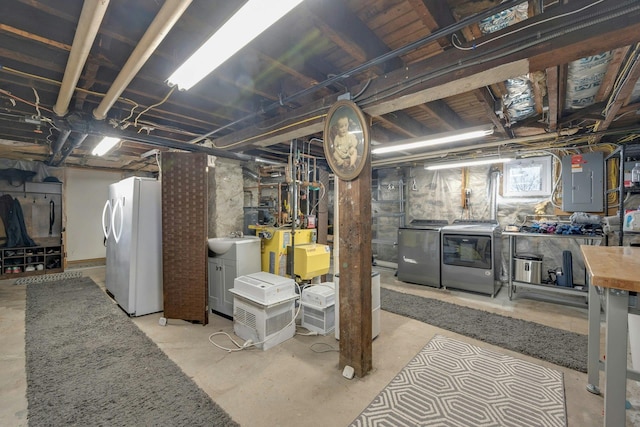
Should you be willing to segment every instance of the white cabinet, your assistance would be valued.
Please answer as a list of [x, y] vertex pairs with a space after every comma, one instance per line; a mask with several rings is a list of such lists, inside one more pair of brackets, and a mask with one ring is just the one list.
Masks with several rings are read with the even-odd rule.
[[211, 312], [222, 315], [229, 318], [233, 318], [233, 308], [234, 296], [229, 290], [233, 288], [235, 278], [241, 276], [261, 271], [260, 239], [256, 237], [251, 238], [250, 237], [239, 238], [237, 242], [233, 244], [229, 250], [223, 254], [213, 256], [208, 258], [208, 301]]
[[231, 317], [233, 316], [233, 295], [229, 291], [234, 285], [234, 280], [237, 275], [237, 264], [235, 260], [231, 260], [218, 257], [213, 257], [208, 260], [208, 265], [209, 308], [214, 312]]

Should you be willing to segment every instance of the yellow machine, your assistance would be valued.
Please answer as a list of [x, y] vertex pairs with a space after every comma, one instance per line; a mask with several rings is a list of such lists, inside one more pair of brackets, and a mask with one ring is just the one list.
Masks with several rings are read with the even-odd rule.
[[[267, 272], [283, 276], [287, 276], [287, 247], [291, 246], [292, 242], [292, 233], [290, 228], [277, 228], [266, 226], [249, 226], [256, 230], [256, 234], [261, 238], [261, 270]], [[317, 235], [315, 229], [300, 229], [295, 231], [295, 244], [314, 243]]]
[[261, 237], [261, 270], [282, 276], [290, 276], [290, 270], [287, 266], [290, 248], [294, 242], [294, 275], [304, 281], [328, 273], [330, 264], [330, 248], [324, 245], [316, 244], [317, 234], [316, 229], [295, 229], [295, 239], [292, 239], [292, 230], [288, 228], [276, 228], [269, 226], [252, 225], [248, 227], [256, 230], [256, 235]]
[[310, 280], [314, 278], [328, 273], [330, 265], [330, 246], [315, 243], [294, 245], [294, 275], [301, 280], [306, 281]]

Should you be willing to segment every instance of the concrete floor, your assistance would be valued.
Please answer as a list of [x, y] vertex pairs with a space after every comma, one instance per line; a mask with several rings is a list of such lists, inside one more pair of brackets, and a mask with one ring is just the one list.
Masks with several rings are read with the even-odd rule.
[[[349, 380], [343, 378], [338, 367], [338, 343], [333, 336], [297, 336], [267, 351], [254, 350], [228, 353], [211, 344], [209, 338], [214, 332], [223, 331], [233, 334], [233, 322], [212, 314], [206, 326], [170, 319], [167, 326], [159, 326], [160, 313], [133, 319], [136, 324], [216, 402], [243, 426], [347, 426], [435, 334], [440, 334], [558, 370], [564, 373], [568, 421], [568, 426], [601, 426], [603, 422], [603, 397], [586, 392], [586, 375], [456, 334], [413, 320], [383, 311], [381, 317], [381, 333], [373, 342], [373, 371], [364, 378]], [[13, 280], [0, 281], [0, 373], [0, 426], [27, 426], [27, 413], [24, 342], [25, 285], [13, 285]], [[382, 286], [401, 291], [524, 319], [583, 334], [587, 333], [587, 309], [524, 298], [508, 299], [505, 287], [495, 298], [449, 290], [439, 290], [395, 281], [392, 269], [380, 269]], [[635, 381], [627, 381], [627, 394], [632, 407], [627, 413], [627, 426], [640, 425], [640, 388]], [[84, 274], [104, 287], [104, 267], [82, 269]], [[224, 336], [214, 336], [215, 342], [228, 347], [232, 344]]]

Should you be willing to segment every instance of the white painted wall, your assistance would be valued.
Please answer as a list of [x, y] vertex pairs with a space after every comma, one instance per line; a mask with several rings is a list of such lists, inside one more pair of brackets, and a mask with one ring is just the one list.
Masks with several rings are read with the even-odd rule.
[[63, 187], [66, 231], [66, 247], [67, 261], [86, 260], [106, 257], [106, 251], [103, 241], [103, 234], [101, 224], [102, 209], [108, 196], [108, 186], [112, 183], [120, 181], [124, 177], [121, 172], [113, 172], [84, 169], [65, 168], [64, 189]]

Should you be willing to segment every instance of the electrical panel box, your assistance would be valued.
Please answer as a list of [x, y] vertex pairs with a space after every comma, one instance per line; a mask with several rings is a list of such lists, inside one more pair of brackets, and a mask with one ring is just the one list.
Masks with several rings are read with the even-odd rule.
[[564, 156], [562, 159], [562, 209], [567, 212], [601, 212], [603, 209], [604, 197], [604, 157], [602, 152], [592, 152]]

